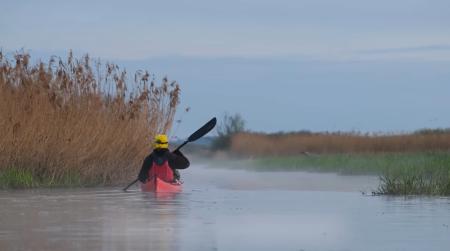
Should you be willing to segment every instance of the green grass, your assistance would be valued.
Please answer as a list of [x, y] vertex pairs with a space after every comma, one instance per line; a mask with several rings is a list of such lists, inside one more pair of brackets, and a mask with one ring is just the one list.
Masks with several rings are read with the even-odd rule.
[[9, 169], [2, 171], [0, 174], [0, 184], [1, 188], [30, 188], [36, 186], [37, 184], [36, 180], [32, 174], [32, 173], [27, 171], [14, 169]]
[[252, 168], [257, 170], [286, 171], [293, 171], [297, 170], [327, 172], [333, 172], [341, 174], [371, 174], [380, 176], [380, 185], [375, 194], [410, 195], [450, 195], [450, 153], [446, 152], [430, 152], [428, 153], [393, 153], [371, 154], [335, 154], [325, 155], [278, 157], [268, 157], [256, 159], [250, 161]]
[[76, 187], [91, 186], [99, 183], [94, 180], [83, 180], [79, 174], [75, 173], [66, 173], [59, 177], [51, 177], [44, 175], [38, 175], [34, 174], [30, 171], [21, 169], [10, 168], [0, 171], [0, 188], [4, 189], [15, 188], [26, 188], [49, 187]]

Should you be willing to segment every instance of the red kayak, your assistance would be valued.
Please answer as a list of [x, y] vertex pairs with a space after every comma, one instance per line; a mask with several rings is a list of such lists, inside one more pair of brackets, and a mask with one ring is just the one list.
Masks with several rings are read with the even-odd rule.
[[148, 181], [144, 184], [141, 184], [141, 190], [144, 192], [165, 192], [172, 193], [181, 192], [182, 188], [181, 183], [175, 182], [177, 183], [174, 183], [166, 182], [161, 179], [157, 177], [155, 177]]

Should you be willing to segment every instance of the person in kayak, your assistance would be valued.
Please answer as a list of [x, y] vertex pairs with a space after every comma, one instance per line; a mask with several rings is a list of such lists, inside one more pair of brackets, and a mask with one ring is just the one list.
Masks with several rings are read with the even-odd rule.
[[185, 169], [189, 167], [190, 163], [188, 159], [178, 150], [170, 153], [168, 146], [168, 138], [165, 134], [160, 134], [156, 135], [154, 143], [154, 149], [152, 153], [145, 158], [143, 164], [139, 173], [138, 178], [142, 183], [146, 183], [149, 177], [151, 178], [157, 176], [167, 182], [178, 182], [180, 178], [180, 175], [177, 169]]

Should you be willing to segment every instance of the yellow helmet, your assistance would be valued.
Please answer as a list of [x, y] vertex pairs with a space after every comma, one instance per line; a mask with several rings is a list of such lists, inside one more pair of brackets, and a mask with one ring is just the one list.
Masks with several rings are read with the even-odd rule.
[[168, 149], [168, 139], [167, 135], [163, 134], [159, 134], [155, 136], [154, 145], [154, 149]]

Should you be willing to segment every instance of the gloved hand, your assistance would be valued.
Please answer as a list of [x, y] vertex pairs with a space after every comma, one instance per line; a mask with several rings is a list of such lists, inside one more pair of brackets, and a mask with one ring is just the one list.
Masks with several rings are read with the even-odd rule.
[[138, 179], [141, 183], [145, 184], [147, 181], [147, 177], [143, 177], [139, 176]]
[[173, 153], [179, 156], [185, 157], [184, 156], [181, 152], [180, 150], [175, 150]]

